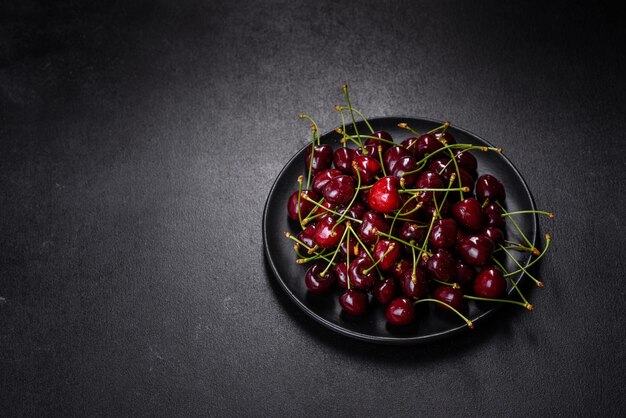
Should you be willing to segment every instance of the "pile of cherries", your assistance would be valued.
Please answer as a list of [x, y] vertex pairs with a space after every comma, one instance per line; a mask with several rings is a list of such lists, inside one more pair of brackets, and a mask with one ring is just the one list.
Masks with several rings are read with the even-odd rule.
[[[362, 116], [369, 130], [367, 134], [359, 133], [353, 114], [363, 115], [351, 106], [345, 85], [346, 106], [337, 106], [337, 110], [349, 112], [352, 119], [352, 133], [348, 133], [345, 123], [335, 131], [342, 135], [341, 145], [335, 149], [320, 141], [318, 127], [309, 116], [299, 115], [312, 121], [313, 139], [305, 154], [304, 164], [305, 176], [298, 177], [298, 186], [286, 203], [288, 215], [298, 233], [286, 232], [285, 236], [293, 241], [298, 263], [309, 265], [303, 278], [309, 292], [315, 294], [337, 294], [332, 290], [340, 288], [339, 304], [346, 313], [353, 316], [364, 316], [372, 303], [384, 304], [386, 321], [394, 326], [408, 325], [415, 321], [417, 304], [425, 302], [435, 303], [440, 310], [456, 312], [470, 328], [474, 325], [463, 314], [467, 300], [512, 302], [528, 309], [533, 309], [511, 278], [522, 272], [532, 278], [538, 286], [544, 285], [528, 272], [528, 267], [542, 257], [551, 241], [547, 233], [543, 252], [534, 247], [515, 222], [515, 215], [530, 213], [552, 214], [540, 211], [507, 212], [505, 208], [506, 192], [503, 183], [491, 174], [478, 175], [478, 163], [472, 152], [501, 152], [501, 149], [457, 143], [446, 123], [430, 132], [418, 133], [405, 123], [398, 124], [413, 135], [397, 144], [387, 131], [375, 131]], [[512, 251], [528, 251], [536, 256], [531, 263], [514, 271], [506, 271], [496, 253], [513, 258]], [[512, 222], [522, 236], [519, 243], [506, 240], [505, 222]], [[521, 300], [505, 297], [510, 286], [515, 287]]]

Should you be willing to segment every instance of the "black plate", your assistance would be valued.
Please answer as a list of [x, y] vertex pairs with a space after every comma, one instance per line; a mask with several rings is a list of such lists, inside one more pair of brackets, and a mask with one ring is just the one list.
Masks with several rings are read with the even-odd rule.
[[[337, 332], [353, 338], [375, 342], [395, 344], [405, 344], [423, 342], [450, 335], [468, 328], [463, 321], [455, 316], [441, 315], [430, 303], [421, 305], [417, 322], [401, 329], [390, 328], [384, 317], [383, 307], [374, 302], [365, 317], [354, 318], [343, 313], [338, 301], [340, 290], [336, 290], [336, 294], [314, 295], [308, 292], [304, 282], [304, 275], [308, 265], [299, 265], [295, 263], [296, 256], [293, 250], [293, 241], [284, 237], [284, 231], [299, 232], [298, 225], [287, 217], [287, 199], [297, 188], [297, 176], [306, 175], [304, 164], [305, 146], [285, 165], [271, 188], [264, 210], [263, 219], [263, 235], [266, 257], [278, 281], [287, 294], [304, 312], [323, 325]], [[536, 208], [529, 189], [518, 171], [504, 155], [493, 152], [472, 151], [473, 155], [477, 158], [479, 175], [487, 173], [494, 175], [504, 183], [507, 192], [506, 207], [510, 211]], [[423, 119], [390, 117], [368, 120], [375, 130], [386, 130], [392, 135], [395, 142], [399, 142], [411, 136], [408, 131], [398, 128], [397, 123], [405, 122], [418, 132], [426, 132], [442, 125], [442, 122]], [[470, 300], [465, 313], [477, 326], [498, 308], [500, 304], [477, 304]], [[471, 143], [476, 145], [493, 146], [487, 141], [465, 130], [451, 126], [449, 130], [458, 143]], [[518, 224], [532, 243], [536, 243], [538, 229], [536, 216], [529, 215], [517, 217]], [[321, 141], [335, 148], [339, 146], [340, 135], [333, 131], [321, 137]], [[508, 237], [520, 236], [508, 221], [506, 233]], [[520, 253], [517, 260], [524, 265], [529, 261], [531, 255]], [[503, 260], [508, 271], [517, 270], [513, 260]], [[369, 132], [364, 122], [356, 122], [360, 132]], [[521, 279], [521, 275], [514, 277], [516, 283]], [[510, 287], [509, 293], [515, 290]]]

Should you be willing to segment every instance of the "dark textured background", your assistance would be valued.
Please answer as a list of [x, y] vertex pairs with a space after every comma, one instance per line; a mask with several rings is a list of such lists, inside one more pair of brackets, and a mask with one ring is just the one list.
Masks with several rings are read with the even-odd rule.
[[[0, 405], [1, 415], [299, 415], [384, 416], [425, 415], [617, 415], [625, 410], [624, 246], [625, 64], [623, 16], [593, 1], [546, 5], [539, 2], [365, 1], [354, 2], [282, 1], [169, 2], [131, 1], [83, 3], [22, 1], [0, 3]], [[557, 213], [555, 221], [542, 221], [543, 232], [552, 232], [554, 245], [537, 273], [548, 285], [531, 293], [534, 313], [508, 307], [471, 334], [423, 346], [405, 347], [374, 346], [337, 336], [308, 319], [283, 295], [264, 262], [260, 219], [269, 188], [285, 162], [308, 141], [307, 125], [294, 117], [301, 112], [312, 114], [326, 131], [340, 121], [332, 106], [342, 101], [340, 85], [349, 83], [354, 105], [371, 116], [411, 115], [450, 121], [503, 147], [526, 179], [539, 206]]]

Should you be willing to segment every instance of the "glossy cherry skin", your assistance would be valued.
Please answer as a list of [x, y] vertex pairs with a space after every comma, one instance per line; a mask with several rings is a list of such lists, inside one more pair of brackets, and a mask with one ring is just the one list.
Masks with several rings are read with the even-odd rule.
[[[351, 288], [360, 289], [370, 289], [374, 284], [377, 277], [375, 269], [371, 268], [374, 263], [367, 257], [360, 257], [351, 261], [348, 269]], [[369, 271], [365, 271], [369, 269]]]
[[355, 156], [357, 155], [355, 150], [347, 147], [340, 147], [335, 150], [333, 157], [333, 163], [336, 169], [340, 170], [344, 174], [350, 175], [353, 173], [352, 162]]
[[419, 140], [415, 137], [410, 137], [401, 142], [401, 146], [408, 150], [414, 157], [416, 156], [417, 144], [417, 140]]
[[369, 135], [375, 137], [379, 139], [375, 139], [369, 138], [366, 141], [366, 145], [373, 144], [377, 147], [381, 145], [383, 152], [392, 146], [393, 140], [391, 134], [386, 131], [377, 131]]
[[[451, 286], [445, 285], [441, 285], [433, 291], [432, 296], [435, 299], [445, 303], [458, 311], [462, 310], [464, 303], [463, 292], [459, 289]], [[448, 307], [437, 303], [437, 308], [441, 310], [447, 311], [451, 310]]]
[[[404, 222], [399, 229], [397, 234], [400, 239], [408, 243], [414, 241], [416, 245], [421, 245], [424, 241], [426, 233], [426, 228], [420, 225], [415, 222]], [[408, 254], [413, 254], [410, 246], [403, 244], [404, 251]]]
[[[311, 173], [314, 175], [325, 169], [329, 168], [333, 162], [333, 150], [331, 146], [326, 144], [319, 145], [315, 145], [312, 153], [312, 146], [307, 146], [305, 153], [305, 168], [308, 172], [310, 164], [311, 166]], [[310, 157], [313, 152], [313, 158]]]
[[419, 136], [416, 143], [415, 148], [415, 152], [414, 154], [417, 160], [419, 160], [426, 156], [427, 154], [431, 154], [439, 149], [443, 148], [443, 144], [434, 136], [436, 135], [426, 133]]
[[455, 203], [452, 207], [452, 214], [457, 223], [463, 227], [471, 231], [480, 231], [482, 228], [482, 224], [483, 212], [480, 203], [474, 198], [467, 198]]
[[499, 205], [495, 203], [490, 203], [482, 208], [483, 218], [483, 222], [484, 226], [489, 227], [503, 228], [505, 225], [505, 220], [503, 216], [503, 211]]
[[491, 258], [494, 248], [494, 243], [488, 238], [483, 235], [469, 235], [460, 240], [457, 244], [457, 251], [461, 258], [469, 264], [475, 266], [481, 266], [486, 264]]
[[400, 244], [394, 241], [386, 239], [381, 239], [375, 244], [372, 256], [376, 261], [380, 260], [378, 264], [378, 268], [383, 271], [389, 271], [393, 268], [395, 264], [400, 258], [401, 252], [401, 248]]
[[401, 259], [395, 263], [394, 267], [392, 268], [390, 272], [392, 276], [396, 279], [400, 279], [405, 270], [412, 268], [412, 262], [407, 258], [403, 258]]
[[[423, 171], [419, 176], [415, 183], [414, 188], [418, 189], [429, 188], [442, 188], [444, 185], [442, 178], [440, 175], [432, 171]], [[418, 196], [418, 200], [422, 202], [428, 202], [433, 200], [433, 194], [436, 193], [437, 197], [438, 197], [442, 194], [440, 193], [430, 191], [426, 191], [424, 192], [420, 192]]]
[[415, 171], [417, 167], [414, 157], [410, 155], [399, 158], [393, 167], [390, 171], [391, 175], [399, 179], [403, 179], [406, 188], [410, 188], [414, 185], [416, 181], [419, 176], [419, 172]]
[[[288, 216], [293, 220], [299, 220], [299, 213], [303, 220], [316, 206], [301, 196], [299, 198], [299, 192], [295, 191], [289, 197], [287, 206], [288, 212]], [[306, 196], [312, 200], [316, 201], [320, 201], [320, 195], [312, 190], [303, 190], [302, 193]]]
[[366, 141], [366, 142], [363, 147], [360, 147], [356, 149], [356, 154], [370, 157], [374, 158], [378, 161], [379, 160], [378, 151], [378, 147], [375, 143]]
[[324, 187], [323, 194], [325, 200], [334, 205], [347, 205], [353, 198], [356, 191], [356, 186], [354, 177], [346, 175], [340, 175], [330, 179]]
[[393, 146], [385, 151], [383, 155], [383, 163], [386, 171], [389, 173], [393, 170], [394, 165], [403, 157], [412, 155], [405, 147], [399, 146]]
[[348, 269], [345, 260], [339, 262], [333, 266], [333, 270], [335, 274], [337, 284], [344, 289], [348, 289]]
[[310, 266], [305, 273], [305, 285], [310, 292], [316, 294], [323, 294], [328, 292], [332, 287], [336, 279], [335, 271], [331, 269], [325, 272], [322, 277], [322, 274], [326, 266], [320, 263], [317, 263]]
[[435, 248], [449, 248], [454, 246], [457, 242], [457, 225], [453, 218], [443, 218], [434, 221], [429, 238], [430, 244]]
[[345, 223], [337, 224], [337, 219], [329, 214], [325, 214], [318, 220], [314, 236], [314, 240], [315, 244], [322, 248], [332, 248], [338, 245], [343, 235], [345, 228]]
[[318, 173], [317, 173], [313, 179], [312, 188], [316, 193], [321, 194], [323, 193], [323, 190], [326, 184], [333, 178], [343, 174], [341, 171], [333, 168], [322, 170]]
[[396, 281], [394, 278], [389, 278], [377, 281], [374, 285], [372, 289], [372, 294], [375, 300], [382, 304], [387, 304], [397, 296], [398, 291]]
[[[360, 257], [366, 257], [368, 256], [367, 252], [361, 245], [358, 240], [353, 237], [349, 238], [350, 249], [349, 247], [350, 254], [350, 258], [353, 259]], [[348, 250], [347, 246], [348, 244], [348, 240], [344, 240], [340, 242], [339, 246], [341, 253], [345, 256], [347, 256]]]
[[362, 219], [364, 214], [367, 210], [361, 202], [355, 201], [346, 212], [345, 207], [338, 208], [337, 211], [341, 214], [346, 213], [346, 215], [352, 218], [360, 220]]
[[347, 313], [354, 316], [363, 316], [367, 311], [368, 306], [369, 302], [367, 293], [363, 291], [355, 289], [348, 289], [339, 297], [339, 302], [343, 310]]
[[413, 220], [417, 220], [420, 215], [420, 210], [421, 209], [417, 208], [418, 202], [415, 198], [413, 198], [408, 194], [401, 194], [402, 199], [401, 210], [399, 214], [399, 217]]
[[361, 185], [367, 185], [372, 183], [381, 170], [381, 166], [377, 158], [372, 156], [366, 155], [356, 155], [353, 160], [353, 172], [355, 176], [358, 174], [361, 180]]
[[315, 223], [309, 223], [305, 228], [305, 229], [300, 232], [297, 236], [298, 239], [308, 247], [311, 248], [315, 245], [314, 240], [316, 225]]
[[385, 176], [375, 182], [370, 190], [368, 197], [368, 202], [371, 209], [381, 213], [388, 213], [397, 210], [401, 204], [401, 198], [398, 189], [398, 179], [392, 176]]
[[504, 185], [495, 177], [492, 175], [486, 174], [481, 176], [476, 180], [475, 191], [477, 198], [482, 202], [489, 198], [489, 202], [495, 203], [497, 201], [501, 203], [505, 200], [506, 195]]
[[451, 205], [449, 200], [446, 200], [437, 208], [436, 208], [433, 201], [423, 202], [423, 204], [419, 211], [419, 218], [426, 222], [430, 222], [433, 216], [437, 213], [437, 209], [439, 213], [442, 218], [449, 218], [451, 215]]
[[479, 297], [488, 298], [498, 298], [504, 295], [507, 285], [505, 278], [500, 269], [495, 266], [486, 266], [477, 274], [473, 285], [474, 295]]
[[457, 161], [457, 165], [465, 170], [474, 177], [476, 175], [477, 171], [478, 164], [476, 158], [468, 151], [463, 152], [458, 150], [455, 154], [455, 160]]
[[482, 235], [486, 236], [488, 238], [497, 246], [505, 241], [504, 240], [504, 233], [499, 228], [491, 227], [487, 227], [482, 231]]
[[426, 265], [428, 273], [432, 278], [446, 282], [452, 281], [455, 277], [457, 271], [455, 260], [449, 252], [444, 249], [440, 249], [428, 259]]
[[475, 277], [476, 271], [473, 267], [466, 263], [460, 260], [456, 260], [456, 281], [463, 285], [470, 283]]
[[442, 142], [444, 142], [449, 145], [455, 144], [457, 143], [455, 138], [454, 137], [449, 131], [442, 132], [444, 133], [439, 132], [435, 134], [435, 137]]
[[363, 216], [362, 222], [357, 229], [357, 233], [359, 237], [365, 244], [372, 245], [379, 239], [378, 231], [389, 233], [390, 227], [383, 214], [371, 210], [366, 212]]
[[408, 297], [401, 296], [391, 301], [387, 306], [385, 310], [385, 317], [388, 322], [389, 323], [396, 326], [403, 326], [411, 324], [415, 319], [415, 309], [412, 301]]
[[399, 280], [401, 289], [404, 294], [409, 297], [416, 300], [427, 294], [428, 290], [428, 281], [426, 275], [420, 266], [415, 269], [415, 276], [413, 276], [413, 268], [411, 267], [403, 272]]

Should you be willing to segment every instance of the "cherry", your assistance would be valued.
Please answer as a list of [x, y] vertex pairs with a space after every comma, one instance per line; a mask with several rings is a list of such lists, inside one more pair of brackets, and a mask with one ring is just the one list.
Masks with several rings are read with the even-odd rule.
[[337, 224], [337, 219], [329, 214], [325, 214], [318, 220], [314, 236], [314, 240], [315, 244], [322, 248], [329, 248], [336, 247], [339, 243], [343, 235], [345, 228], [345, 224], [343, 223]]
[[448, 131], [444, 131], [446, 132], [440, 132], [435, 134], [436, 137], [439, 141], [444, 142], [449, 145], [456, 144], [456, 140], [452, 134]]
[[370, 208], [381, 213], [388, 213], [396, 210], [400, 207], [401, 199], [398, 189], [398, 179], [392, 176], [385, 176], [375, 182], [370, 191], [368, 198]]
[[348, 269], [349, 274], [350, 286], [356, 289], [368, 289], [373, 286], [376, 280], [376, 272], [374, 268], [372, 268], [373, 262], [367, 257], [359, 257], [350, 262]]
[[502, 215], [503, 211], [501, 207], [497, 204], [493, 203], [489, 203], [482, 209], [483, 215], [483, 224], [488, 227], [503, 228], [505, 224], [505, 220]]
[[362, 219], [363, 216], [366, 211], [366, 210], [365, 206], [361, 203], [357, 201], [355, 201], [349, 208], [346, 213], [346, 208], [344, 207], [337, 210], [341, 214], [347, 213], [345, 214], [350, 217], [358, 220]]
[[[367, 252], [359, 242], [355, 239], [350, 239], [350, 247], [349, 251], [350, 253], [350, 257], [368, 257]], [[340, 242], [339, 247], [341, 252], [345, 257], [348, 253], [348, 247], [347, 249], [348, 240], [344, 240]]]
[[429, 222], [433, 216], [440, 216], [444, 218], [447, 218], [451, 216], [451, 206], [450, 201], [446, 200], [438, 206], [440, 207], [436, 207], [433, 201], [425, 202], [420, 209], [420, 214], [422, 219]]
[[347, 174], [349, 175], [353, 174], [352, 161], [356, 155], [356, 151], [350, 148], [346, 147], [340, 147], [335, 150], [333, 157], [333, 163], [336, 169], [340, 170], [343, 174]]
[[443, 145], [434, 135], [426, 133], [419, 136], [416, 141], [414, 155], [418, 160], [424, 157], [428, 154], [431, 154], [439, 149], [443, 148]]
[[399, 260], [401, 253], [400, 245], [396, 242], [391, 240], [385, 239], [381, 239], [375, 244], [373, 252], [373, 258], [378, 262], [378, 266], [380, 270], [385, 271], [390, 271], [394, 267], [395, 263]]
[[371, 184], [381, 169], [381, 166], [377, 158], [367, 155], [356, 155], [353, 160], [353, 171], [356, 176], [357, 172], [361, 179], [361, 184], [366, 185]]
[[397, 290], [396, 281], [394, 278], [388, 278], [386, 279], [377, 281], [374, 285], [372, 290], [372, 294], [375, 300], [382, 304], [386, 304], [390, 302], [397, 294]]
[[366, 244], [373, 245], [379, 238], [378, 232], [388, 233], [390, 229], [390, 226], [387, 222], [383, 214], [371, 210], [366, 212], [363, 216], [362, 222], [357, 229], [357, 234], [362, 241]]
[[373, 133], [369, 135], [380, 139], [375, 139], [371, 138], [367, 139], [366, 144], [367, 145], [373, 144], [376, 148], [381, 145], [383, 151], [384, 151], [391, 147], [393, 140], [391, 135], [386, 131], [378, 131]]
[[393, 146], [386, 150], [383, 155], [383, 163], [385, 168], [387, 172], [391, 172], [395, 164], [403, 157], [407, 156], [412, 155], [405, 147], [399, 146]]
[[410, 155], [402, 157], [395, 163], [390, 171], [391, 175], [399, 179], [403, 178], [405, 186], [409, 188], [413, 185], [418, 178], [419, 174], [416, 170], [416, 163], [414, 157]]
[[420, 214], [420, 210], [421, 209], [417, 208], [418, 202], [415, 198], [410, 198], [409, 194], [401, 194], [402, 202], [401, 206], [402, 210], [399, 214], [399, 216], [406, 219], [417, 220]]
[[316, 193], [322, 194], [324, 187], [332, 178], [342, 175], [342, 171], [332, 168], [328, 168], [330, 169], [325, 169], [316, 174], [313, 180], [312, 188]]
[[429, 238], [430, 244], [435, 248], [448, 248], [454, 246], [457, 241], [457, 226], [455, 220], [447, 217], [442, 219], [438, 219], [434, 221]]
[[349, 314], [356, 316], [363, 316], [367, 312], [368, 304], [368, 297], [366, 292], [360, 290], [354, 289], [348, 289], [339, 297], [339, 302], [343, 310]]
[[468, 198], [455, 203], [452, 207], [452, 213], [454, 218], [460, 225], [469, 230], [474, 231], [479, 231], [482, 227], [482, 209], [480, 203], [474, 198]]
[[417, 300], [427, 293], [428, 289], [428, 283], [425, 272], [418, 266], [415, 270], [415, 275], [413, 275], [413, 269], [411, 268], [406, 269], [402, 274], [399, 281], [401, 289], [405, 295], [413, 299]]
[[[405, 242], [409, 242], [413, 241], [417, 244], [421, 244], [424, 240], [426, 233], [425, 229], [415, 222], [404, 222], [401, 226], [398, 232], [398, 237]], [[411, 248], [407, 245], [403, 245], [403, 248], [407, 254], [411, 254]]]
[[460, 260], [456, 260], [456, 280], [460, 283], [464, 285], [470, 283], [475, 278], [476, 272], [474, 268], [466, 263]]
[[448, 163], [448, 159], [441, 157], [430, 161], [427, 166], [427, 170], [435, 172], [441, 175], [443, 179], [447, 182], [449, 182], [450, 176], [454, 171], [455, 173], [454, 166]]
[[497, 201], [501, 203], [505, 200], [505, 189], [502, 183], [494, 176], [489, 174], [481, 175], [476, 181], [475, 190], [476, 195], [481, 202], [484, 202], [487, 198], [491, 202], [495, 202]]
[[477, 173], [477, 166], [478, 166], [476, 158], [468, 151], [462, 152], [464, 151], [459, 151], [455, 153], [455, 159], [459, 168], [462, 168], [474, 177]]
[[326, 267], [323, 263], [317, 263], [310, 266], [305, 273], [305, 283], [308, 290], [315, 294], [322, 294], [328, 292], [336, 280], [335, 272], [332, 269], [328, 269], [325, 273], [324, 271]]
[[305, 165], [307, 172], [309, 169], [310, 164], [311, 166], [311, 173], [314, 175], [325, 169], [329, 168], [333, 161], [333, 150], [331, 146], [327, 144], [323, 144], [319, 145], [315, 145], [313, 152], [313, 158], [311, 159], [312, 146], [306, 147], [305, 156]]
[[418, 139], [415, 137], [410, 137], [401, 142], [401, 146], [408, 150], [414, 157], [416, 156], [417, 142]]
[[346, 290], [348, 287], [348, 270], [345, 259], [337, 263], [333, 268], [338, 285]]
[[460, 240], [457, 245], [457, 251], [463, 260], [467, 262], [468, 264], [476, 266], [481, 266], [487, 263], [491, 258], [493, 252], [494, 244], [491, 240], [483, 235], [469, 235]]
[[483, 235], [490, 239], [495, 245], [502, 244], [504, 241], [504, 233], [499, 228], [493, 227], [487, 227], [482, 231], [482, 235]]
[[315, 245], [314, 240], [316, 225], [315, 223], [309, 223], [305, 228], [305, 229], [300, 232], [297, 236], [298, 240], [305, 244], [307, 247], [311, 248]]
[[371, 142], [367, 143], [367, 142], [361, 147], [356, 149], [356, 154], [359, 155], [372, 157], [377, 159], [378, 161], [378, 147], [375, 143]]
[[[440, 285], [433, 291], [432, 296], [435, 299], [445, 303], [458, 311], [462, 309], [464, 304], [463, 292], [459, 289], [455, 287], [447, 285]], [[445, 305], [437, 304], [437, 308], [441, 310], [448, 311], [451, 309]]]
[[392, 276], [396, 279], [400, 279], [405, 270], [406, 270], [412, 267], [412, 263], [407, 258], [403, 258], [401, 259], [395, 263], [394, 267], [392, 268], [390, 272]]
[[410, 324], [415, 320], [415, 309], [412, 301], [409, 298], [401, 296], [391, 301], [385, 310], [385, 317], [388, 322], [393, 325], [402, 326]]
[[[311, 202], [307, 200], [301, 195], [299, 197], [299, 192], [295, 190], [290, 196], [288, 200], [288, 216], [293, 220], [299, 220], [299, 213], [302, 218], [307, 216], [316, 206]], [[303, 190], [302, 194], [312, 200], [317, 201], [321, 198], [319, 194], [312, 190]]]
[[440, 249], [427, 260], [426, 267], [430, 276], [435, 279], [446, 282], [451, 281], [455, 276], [457, 272], [455, 260], [449, 252], [444, 249]]
[[323, 191], [323, 195], [326, 201], [334, 205], [347, 205], [352, 199], [356, 191], [355, 178], [347, 175], [340, 175], [330, 179], [326, 184]]
[[504, 295], [507, 286], [506, 281], [500, 269], [495, 266], [486, 266], [477, 274], [473, 284], [474, 295], [479, 297], [488, 298], [497, 298]]
[[[430, 188], [443, 188], [443, 182], [442, 177], [438, 174], [432, 171], [423, 171], [419, 176], [415, 184], [415, 189]], [[428, 202], [433, 200], [433, 194], [436, 192], [420, 192], [418, 196], [418, 200], [424, 202]], [[437, 197], [440, 196], [438, 192]]]

